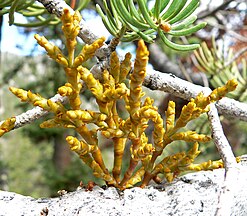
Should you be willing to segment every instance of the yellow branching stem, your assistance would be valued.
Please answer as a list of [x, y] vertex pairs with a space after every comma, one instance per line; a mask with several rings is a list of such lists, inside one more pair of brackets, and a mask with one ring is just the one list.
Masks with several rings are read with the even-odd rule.
[[130, 89], [129, 94], [126, 98], [126, 107], [130, 115], [131, 128], [132, 132], [128, 135], [132, 143], [131, 148], [131, 157], [129, 167], [126, 172], [123, 179], [120, 184], [121, 187], [124, 187], [126, 183], [131, 177], [140, 159], [135, 157], [134, 152], [138, 151], [139, 147], [142, 145], [141, 141], [141, 137], [143, 128], [139, 127], [140, 123], [139, 113], [141, 105], [141, 99], [144, 95], [144, 92], [142, 90], [142, 84], [146, 75], [146, 68], [148, 61], [148, 57], [149, 53], [145, 45], [143, 40], [138, 41], [138, 47], [136, 53], [136, 60], [135, 60], [133, 73], [130, 76]]
[[128, 138], [113, 138], [114, 146], [114, 164], [112, 172], [113, 176], [118, 184], [119, 184], [121, 180], [120, 179], [122, 164], [122, 160], [124, 155], [124, 151], [127, 139]]
[[38, 106], [43, 109], [54, 113], [56, 114], [60, 114], [64, 112], [65, 110], [64, 106], [60, 103], [58, 102], [56, 103], [46, 99], [41, 96], [41, 95], [33, 93], [30, 91], [25, 91], [25, 90], [12, 87], [9, 87], [10, 91], [14, 94], [19, 98], [20, 98], [22, 102], [27, 102], [33, 104], [34, 106]]
[[131, 69], [131, 55], [132, 54], [128, 53], [125, 56], [125, 57], [120, 66], [119, 82], [121, 83], [122, 82], [125, 80], [128, 74]]
[[211, 170], [221, 168], [225, 167], [224, 166], [224, 165], [222, 161], [223, 160], [213, 161], [209, 160], [208, 162], [204, 162], [200, 164], [190, 164], [187, 168], [186, 166], [186, 170], [198, 171], [205, 170]]
[[141, 167], [127, 182], [125, 187], [128, 188], [132, 187], [136, 184], [142, 181], [142, 178], [145, 172], [144, 167]]
[[106, 121], [107, 116], [104, 114], [97, 112], [86, 110], [69, 110], [68, 112], [67, 110], [67, 115], [72, 119], [77, 120], [82, 123], [94, 123], [98, 125], [99, 126], [106, 126], [106, 124], [104, 124], [105, 119]]
[[95, 176], [103, 179], [109, 184], [113, 185], [117, 185], [115, 181], [108, 172], [107, 170], [103, 170], [100, 166], [98, 162], [94, 159], [94, 155], [92, 153], [92, 157], [90, 153], [97, 152], [97, 149], [98, 147], [94, 145], [89, 145], [82, 141], [80, 141], [76, 138], [71, 136], [68, 136], [66, 139], [68, 143], [70, 146], [71, 150], [76, 152], [83, 161], [85, 163], [90, 167], [91, 167]]
[[82, 141], [80, 141], [76, 138], [71, 136], [68, 136], [66, 139], [68, 143], [70, 146], [71, 150], [76, 152], [79, 156], [83, 156], [83, 155], [91, 153], [95, 150], [96, 146], [94, 145], [89, 145], [86, 143]]
[[198, 155], [201, 152], [197, 150], [199, 146], [196, 142], [193, 147], [186, 153], [185, 152], [181, 152], [176, 154], [165, 157], [162, 161], [155, 166], [151, 174], [149, 175], [144, 176], [141, 187], [142, 187], [146, 186], [151, 179], [155, 176], [156, 176], [160, 173], [162, 173], [167, 180], [167, 181], [171, 182], [174, 178], [180, 174], [180, 172], [185, 170], [184, 167], [186, 167], [190, 165]]
[[148, 60], [148, 57], [149, 53], [146, 46], [145, 47], [144, 41], [140, 40], [138, 44], [138, 45], [135, 63], [133, 72], [130, 77], [130, 93], [128, 97], [128, 108], [127, 108], [133, 121], [135, 121], [135, 119], [133, 119], [133, 114], [134, 114], [140, 109], [141, 103], [141, 99], [144, 95], [144, 92], [142, 92], [142, 84], [146, 75], [146, 68]]
[[198, 134], [194, 131], [188, 131], [184, 132], [180, 132], [175, 134], [170, 137], [173, 140], [171, 141], [178, 140], [182, 140], [188, 142], [195, 142], [193, 141], [202, 142], [207, 142], [211, 140], [211, 137], [203, 134]]
[[34, 36], [40, 46], [41, 46], [47, 51], [47, 55], [63, 66], [66, 67], [68, 66], [68, 62], [67, 58], [63, 55], [61, 50], [56, 46], [51, 43], [43, 36], [42, 37], [37, 34], [34, 35], [36, 36]]
[[[38, 44], [43, 47], [51, 58], [63, 66], [67, 80], [65, 84], [58, 88], [58, 93], [63, 96], [67, 96], [69, 100], [69, 105], [65, 107], [61, 103], [52, 101], [44, 98], [38, 94], [12, 87], [9, 90], [23, 102], [27, 102], [53, 113], [54, 117], [43, 122], [40, 127], [50, 128], [57, 127], [74, 129], [80, 138], [70, 136], [66, 138], [71, 150], [76, 152], [83, 162], [91, 168], [95, 176], [104, 180], [108, 185], [112, 185], [121, 189], [132, 187], [141, 181], [141, 187], [145, 186], [153, 179], [159, 183], [164, 178], [170, 181], [183, 172], [190, 170], [194, 171], [207, 170], [223, 167], [222, 161], [210, 161], [199, 164], [193, 163], [199, 153], [199, 142], [207, 142], [211, 139], [209, 135], [198, 134], [194, 131], [186, 131], [185, 127], [188, 122], [198, 117], [209, 110], [209, 104], [217, 101], [236, 88], [237, 82], [233, 80], [228, 81], [225, 86], [215, 89], [209, 96], [205, 96], [201, 93], [182, 108], [180, 116], [175, 120], [175, 102], [169, 101], [164, 120], [158, 112], [158, 108], [153, 105], [154, 100], [148, 97], [143, 100], [144, 94], [142, 86], [146, 73], [149, 52], [143, 41], [139, 41], [136, 56], [133, 72], [129, 75], [131, 68], [131, 55], [127, 53], [121, 62], [116, 53], [112, 53], [110, 57], [110, 68], [103, 71], [102, 78], [99, 80], [86, 68], [81, 64], [95, 55], [96, 50], [102, 46], [105, 39], [101, 38], [89, 45], [85, 45], [78, 56], [74, 56], [77, 43], [76, 38], [80, 28], [79, 24], [81, 17], [78, 11], [72, 16], [66, 8], [61, 18], [63, 24], [62, 28], [66, 39], [67, 56], [56, 46], [52, 44], [44, 37], [35, 35]], [[113, 168], [108, 170], [105, 165], [99, 143], [98, 132], [107, 139], [112, 140], [114, 151]], [[179, 140], [195, 143], [188, 152], [179, 152], [157, 160], [162, 154], [167, 145]], [[82, 88], [82, 80], [92, 93], [99, 108], [95, 111], [83, 109], [83, 102], [80, 96], [80, 92]], [[15, 124], [15, 118], [9, 118], [0, 127], [0, 136], [12, 129]], [[128, 115], [125, 119], [121, 118], [117, 105], [119, 100], [124, 103]], [[154, 129], [150, 141], [146, 131], [151, 120]], [[130, 162], [127, 170], [123, 169], [123, 160]], [[130, 146], [126, 155], [125, 151], [130, 140]], [[129, 83], [126, 77], [130, 77]]]
[[113, 52], [110, 57], [110, 71], [109, 71], [110, 73], [113, 77], [116, 83], [120, 82], [119, 81], [120, 69], [120, 63], [116, 52]]
[[16, 119], [14, 118], [16, 117], [11, 117], [13, 118], [9, 118], [4, 121], [0, 126], [0, 137], [4, 135], [6, 133], [12, 130], [13, 127], [14, 129]]
[[77, 44], [76, 38], [79, 32], [80, 28], [79, 24], [81, 19], [81, 16], [79, 12], [77, 11], [75, 12], [73, 16], [70, 14], [68, 9], [65, 9], [63, 14], [61, 18], [62, 24], [63, 22], [62, 29], [66, 39], [66, 45], [68, 52], [68, 59], [69, 67], [73, 67], [72, 66], [74, 62], [74, 54], [75, 48]]
[[168, 107], [166, 113], [166, 133], [168, 133], [174, 128], [175, 118], [175, 103], [173, 101], [169, 101], [168, 103]]
[[72, 109], [79, 109], [81, 104], [81, 102], [79, 94], [82, 87], [82, 84], [80, 82], [80, 78], [79, 74], [77, 70], [73, 68], [68, 68], [70, 67], [66, 68], [65, 69], [65, 70], [68, 82], [71, 86], [72, 93], [68, 95], [67, 95], [69, 99], [70, 103]]
[[[188, 104], [183, 107], [180, 116], [175, 123], [175, 105], [173, 102], [169, 102], [168, 107], [166, 114], [166, 129], [162, 145], [162, 148], [156, 148], [156, 150], [153, 154], [143, 179], [142, 186], [144, 187], [151, 179], [155, 177], [157, 172], [151, 172], [155, 163], [156, 159], [162, 154], [164, 148], [169, 144], [175, 140], [183, 140], [187, 142], [195, 142], [193, 141], [202, 142], [207, 142], [210, 140], [210, 136], [208, 136], [191, 131], [183, 132], [178, 132], [178, 130], [186, 126], [188, 122], [198, 117], [205, 112], [209, 111], [208, 105], [220, 99], [225, 96], [228, 92], [233, 91], [237, 87], [237, 83], [234, 79], [228, 81], [225, 86], [215, 89], [209, 96], [205, 96], [201, 93], [194, 99], [192, 99]], [[174, 173], [165, 174], [167, 180], [172, 179], [178, 174]], [[175, 156], [181, 158], [185, 157], [182, 153]], [[176, 169], [174, 172], [178, 172]], [[161, 165], [157, 166], [160, 168]], [[164, 161], [163, 164], [164, 167]]]
[[[191, 164], [185, 167], [184, 166], [184, 170], [196, 171], [200, 171], [202, 170], [206, 171], [207, 170], [211, 170], [221, 168], [225, 167], [224, 166], [224, 164], [222, 160], [213, 161], [209, 160], [210, 161], [199, 163], [201, 164]], [[240, 157], [236, 157], [236, 162], [239, 163], [240, 161]]]

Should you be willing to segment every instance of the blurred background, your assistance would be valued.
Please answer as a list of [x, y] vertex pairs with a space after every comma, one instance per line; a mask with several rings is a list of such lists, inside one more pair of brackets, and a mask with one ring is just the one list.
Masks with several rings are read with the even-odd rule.
[[[209, 24], [197, 33], [185, 38], [180, 38], [178, 42], [204, 42], [203, 49], [195, 53], [191, 52], [181, 53], [173, 51], [165, 46], [158, 37], [154, 44], [149, 44], [150, 56], [149, 67], [164, 73], [172, 73], [181, 78], [197, 84], [214, 88], [222, 84], [231, 77], [236, 77], [240, 84], [236, 93], [228, 96], [243, 102], [247, 102], [247, 69], [246, 65], [247, 55], [247, 4], [245, 0], [219, 1], [203, 0], [195, 13], [198, 17], [198, 21], [205, 21]], [[58, 129], [40, 129], [39, 125], [44, 119], [40, 119], [34, 123], [8, 133], [0, 139], [0, 189], [12, 191], [25, 195], [36, 197], [56, 196], [58, 190], [64, 189], [68, 191], [75, 190], [79, 185], [81, 180], [85, 185], [90, 179], [99, 184], [104, 184], [93, 177], [90, 169], [86, 167], [74, 153], [70, 151], [65, 139], [66, 135], [73, 135], [73, 131]], [[60, 21], [44, 12], [40, 18], [26, 9], [22, 9], [14, 13], [14, 18], [8, 15], [10, 7], [0, 2], [0, 48], [1, 53], [0, 76], [0, 112], [1, 120], [14, 116], [33, 107], [21, 102], [7, 89], [11, 86], [25, 89], [29, 89], [47, 98], [51, 97], [56, 94], [58, 87], [64, 84], [65, 78], [62, 68], [47, 57], [44, 51], [37, 46], [33, 34], [38, 33], [45, 36], [62, 49], [64, 49]], [[80, 10], [83, 18], [95, 34], [106, 37], [109, 41], [112, 37], [107, 31], [95, 9], [96, 4], [103, 6], [101, 0], [65, 0], [71, 7]], [[247, 152], [247, 123], [232, 119], [225, 116], [220, 116], [224, 130], [236, 156], [241, 155]], [[159, 107], [160, 113], [164, 116], [168, 101], [172, 100], [176, 102], [176, 115], [178, 116], [183, 105], [188, 102], [165, 93], [145, 89], [146, 94], [155, 99], [155, 105]], [[201, 153], [197, 162], [220, 158], [213, 144], [209, 142], [200, 146]], [[210, 129], [205, 115], [189, 124], [187, 127], [201, 133], [210, 134]], [[189, 149], [190, 143], [177, 142], [171, 145], [164, 151], [164, 155], [170, 154]], [[111, 152], [112, 146], [103, 140], [101, 146], [107, 166], [112, 167], [112, 157]], [[136, 42], [120, 43], [117, 50], [120, 55], [130, 51], [135, 56]], [[91, 94], [87, 91], [82, 94], [83, 106], [91, 109], [95, 104]], [[93, 58], [84, 65], [89, 68], [97, 61]], [[207, 54], [208, 51], [213, 52], [209, 59]], [[79, 47], [83, 47], [83, 42], [79, 40]], [[152, 127], [148, 128], [151, 135]], [[119, 110], [125, 116], [124, 110]], [[155, 4], [150, 0], [149, 5]], [[204, 53], [207, 59], [203, 58]], [[49, 18], [51, 22], [47, 24]]]

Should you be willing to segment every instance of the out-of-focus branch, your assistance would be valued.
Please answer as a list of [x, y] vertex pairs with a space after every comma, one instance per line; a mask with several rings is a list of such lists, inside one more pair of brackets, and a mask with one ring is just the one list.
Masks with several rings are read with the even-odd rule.
[[228, 67], [230, 65], [235, 61], [243, 54], [246, 52], [247, 52], [247, 47], [245, 47], [243, 48], [237, 52], [229, 62], [226, 62], [225, 66], [224, 64], [224, 68]]
[[224, 30], [226, 32], [235, 39], [241, 41], [245, 43], [247, 42], [247, 38], [243, 36], [235, 31], [231, 29], [226, 27], [226, 25], [222, 25], [217, 23], [211, 22], [210, 20], [206, 22], [208, 23], [207, 24], [211, 26], [216, 27], [221, 30]]
[[178, 77], [183, 78], [185, 77], [181, 77], [181, 72], [179, 67], [178, 64], [173, 64], [156, 43], [152, 43], [154, 44], [150, 44], [148, 47], [150, 53], [149, 58], [149, 62], [153, 65], [154, 69], [165, 73], [172, 73]]
[[[161, 72], [166, 73], [171, 73], [182, 79], [186, 80], [186, 78], [184, 74], [182, 73], [180, 68], [178, 64], [174, 64], [166, 55], [160, 48], [156, 43], [153, 43], [148, 46], [150, 54], [149, 57], [149, 62], [152, 64], [154, 69]], [[203, 85], [202, 75], [201, 77], [199, 73], [191, 73], [187, 76], [189, 76], [193, 83]]]
[[226, 0], [228, 1], [224, 1], [222, 4], [215, 8], [211, 10], [208, 10], [208, 9], [204, 11], [202, 11], [202, 12], [198, 14], [198, 19], [202, 19], [209, 16], [212, 16], [220, 10], [222, 10], [226, 8], [232, 1], [233, 0]]

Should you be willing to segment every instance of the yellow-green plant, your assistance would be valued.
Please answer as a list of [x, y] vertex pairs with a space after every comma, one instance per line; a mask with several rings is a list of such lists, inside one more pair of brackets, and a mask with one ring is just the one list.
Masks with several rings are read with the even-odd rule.
[[196, 15], [190, 15], [195, 11], [199, 4], [199, 0], [190, 0], [192, 1], [184, 0], [156, 0], [154, 4], [153, 8], [149, 9], [146, 0], [137, 0], [135, 6], [134, 0], [122, 0], [124, 1], [114, 0], [110, 0], [111, 11], [108, 6], [106, 0], [103, 0], [105, 12], [105, 15], [99, 5], [95, 6], [101, 17], [103, 22], [110, 33], [114, 36], [119, 38], [123, 41], [132, 41], [141, 38], [148, 42], [152, 42], [156, 37], [156, 32], [164, 43], [170, 48], [180, 51], [186, 51], [193, 50], [199, 47], [199, 44], [190, 44], [186, 45], [182, 44], [178, 44], [171, 41], [171, 37], [187, 36], [192, 34], [205, 27], [206, 23], [202, 22], [196, 25], [191, 25], [196, 21], [197, 17]]
[[[146, 75], [146, 69], [149, 53], [143, 41], [139, 41], [133, 70], [130, 74], [131, 66], [131, 54], [127, 53], [123, 61], [119, 60], [116, 51], [112, 53], [110, 59], [110, 69], [104, 71], [100, 80], [96, 79], [90, 71], [81, 65], [85, 61], [94, 56], [96, 50], [103, 45], [104, 38], [100, 38], [90, 45], [85, 45], [78, 56], [74, 56], [75, 49], [77, 43], [76, 38], [80, 30], [79, 23], [81, 18], [78, 11], [72, 16], [66, 8], [61, 18], [63, 24], [62, 29], [65, 36], [68, 55], [66, 57], [59, 48], [52, 44], [44, 37], [35, 34], [38, 44], [46, 50], [48, 56], [63, 66], [68, 82], [57, 90], [60, 95], [68, 97], [69, 105], [65, 107], [62, 103], [52, 101], [32, 92], [12, 87], [10, 88], [11, 92], [21, 99], [21, 101], [30, 103], [54, 114], [54, 117], [41, 123], [41, 127], [46, 128], [60, 127], [73, 129], [78, 133], [78, 137], [70, 136], [66, 138], [71, 150], [76, 152], [83, 162], [91, 168], [95, 176], [104, 180], [107, 184], [122, 189], [132, 187], [138, 183], [144, 188], [152, 179], [159, 183], [164, 177], [170, 182], [179, 174], [189, 170], [195, 171], [216, 169], [223, 166], [222, 161], [210, 161], [196, 165], [194, 161], [200, 152], [198, 142], [206, 142], [210, 140], [210, 136], [199, 134], [193, 131], [182, 131], [188, 122], [198, 117], [209, 110], [209, 104], [221, 99], [227, 93], [235, 89], [237, 84], [235, 80], [230, 80], [225, 85], [214, 90], [209, 96], [205, 96], [201, 93], [184, 106], [179, 118], [175, 121], [175, 103], [170, 101], [167, 108], [165, 121], [158, 112], [158, 108], [153, 105], [154, 100], [149, 97], [144, 98], [144, 93], [142, 89], [142, 84]], [[107, 139], [111, 140], [114, 148], [114, 153], [113, 169], [108, 169], [105, 165], [99, 145], [99, 132]], [[180, 152], [160, 159], [166, 146], [178, 140], [195, 143], [188, 152]], [[80, 92], [84, 84], [94, 96], [98, 105], [97, 111], [83, 109], [83, 102], [80, 97]], [[124, 100], [126, 109], [129, 115], [126, 119], [121, 118], [117, 109], [117, 100]], [[0, 127], [1, 135], [10, 130], [14, 127], [15, 117], [5, 121]], [[145, 132], [150, 121], [154, 123], [153, 142], [149, 141]], [[125, 172], [122, 168], [123, 160], [129, 160], [129, 166]], [[129, 151], [131, 157], [126, 159], [125, 150]], [[129, 74], [129, 82], [126, 81]], [[130, 141], [130, 147], [126, 144]]]
[[238, 67], [239, 66], [237, 62], [232, 49], [228, 49], [224, 51], [223, 49], [216, 45], [215, 39], [212, 39], [212, 48], [208, 48], [207, 43], [203, 42], [198, 50], [194, 51], [194, 53], [198, 62], [196, 66], [199, 70], [207, 74], [209, 78], [210, 84], [215, 88], [223, 85], [227, 80], [235, 78], [238, 83], [238, 88], [233, 92], [229, 92], [229, 96], [239, 101], [246, 102], [247, 100], [247, 66], [246, 61], [243, 57], [241, 60], [242, 65], [242, 69], [240, 71]]

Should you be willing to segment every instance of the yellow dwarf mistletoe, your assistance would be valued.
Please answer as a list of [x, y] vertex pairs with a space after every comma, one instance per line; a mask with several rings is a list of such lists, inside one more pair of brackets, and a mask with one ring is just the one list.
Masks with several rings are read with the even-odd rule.
[[[44, 37], [37, 35], [35, 37], [40, 46], [44, 48], [49, 56], [63, 67], [68, 81], [57, 90], [60, 95], [68, 97], [69, 106], [43, 98], [41, 95], [12, 87], [11, 91], [24, 102], [30, 103], [54, 114], [53, 118], [43, 122], [40, 127], [47, 128], [58, 127], [74, 129], [78, 134], [77, 138], [69, 135], [66, 139], [72, 151], [76, 152], [83, 162], [92, 169], [94, 175], [103, 180], [109, 185], [122, 189], [133, 187], [139, 182], [142, 188], [152, 180], [159, 182], [164, 178], [171, 181], [182, 172], [190, 170], [210, 170], [224, 166], [221, 161], [211, 161], [195, 165], [194, 160], [199, 154], [199, 142], [206, 142], [210, 140], [209, 136], [202, 134], [198, 134], [194, 131], [180, 131], [188, 122], [198, 117], [209, 110], [209, 104], [218, 100], [229, 92], [234, 90], [237, 84], [235, 80], [228, 81], [225, 86], [216, 89], [207, 97], [200, 94], [184, 106], [179, 117], [175, 121], [175, 103], [170, 100], [164, 120], [158, 112], [158, 108], [153, 105], [154, 101], [149, 97], [144, 98], [144, 93], [142, 89], [142, 84], [146, 75], [146, 69], [149, 53], [143, 39], [139, 41], [133, 70], [131, 74], [131, 55], [127, 53], [121, 62], [116, 53], [112, 53], [110, 57], [110, 66], [108, 70], [104, 70], [100, 80], [96, 79], [90, 71], [81, 64], [93, 56], [96, 50], [103, 45], [104, 38], [100, 38], [90, 45], [85, 45], [78, 56], [73, 56], [77, 42], [76, 37], [79, 31], [80, 13], [70, 14], [66, 9], [61, 19], [63, 24], [62, 29], [66, 38], [66, 44], [68, 55], [64, 55], [60, 49], [52, 44]], [[112, 167], [106, 168], [99, 145], [99, 134], [112, 141], [114, 158]], [[162, 153], [166, 147], [178, 140], [195, 143], [188, 152], [181, 152], [162, 158]], [[80, 92], [85, 84], [95, 97], [98, 107], [97, 111], [83, 109], [83, 102], [80, 97]], [[118, 100], [124, 100], [128, 117], [124, 119], [120, 117], [117, 105]], [[151, 143], [147, 136], [146, 129], [151, 121], [154, 125]], [[0, 127], [1, 131], [10, 130], [12, 120], [8, 120]], [[123, 160], [128, 160], [129, 164], [127, 170], [123, 170]], [[126, 149], [130, 154], [125, 155]]]

